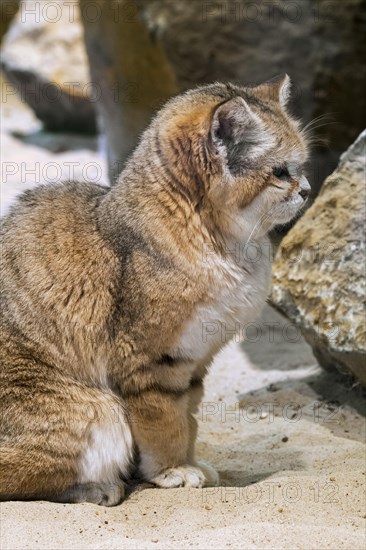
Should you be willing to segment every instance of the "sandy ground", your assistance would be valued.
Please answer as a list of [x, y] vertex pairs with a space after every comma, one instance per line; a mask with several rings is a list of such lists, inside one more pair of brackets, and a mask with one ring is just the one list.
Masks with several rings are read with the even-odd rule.
[[[362, 390], [334, 374], [325, 373], [318, 366], [309, 347], [288, 321], [267, 307], [259, 321], [247, 329], [247, 343], [231, 342], [216, 359], [207, 380], [205, 397], [198, 415], [200, 427], [197, 445], [197, 457], [208, 461], [220, 471], [221, 481], [218, 488], [165, 490], [146, 487], [136, 488], [120, 506], [108, 509], [89, 504], [67, 505], [42, 502], [7, 502], [0, 505], [0, 546], [1, 550], [30, 549], [142, 549], [148, 548], [177, 549], [195, 548], [280, 549], [364, 549], [366, 545], [365, 525], [366, 509], [365, 397]], [[57, 163], [66, 175], [71, 162], [77, 162], [74, 175], [80, 177], [87, 164], [102, 167], [91, 177], [105, 183], [105, 164], [98, 153], [95, 139], [44, 135], [29, 112], [10, 95], [3, 104], [1, 141], [3, 169], [2, 182], [2, 213], [6, 211], [16, 195], [25, 188], [54, 178], [51, 163]], [[40, 170], [32, 175], [28, 168], [37, 169], [37, 162]]]

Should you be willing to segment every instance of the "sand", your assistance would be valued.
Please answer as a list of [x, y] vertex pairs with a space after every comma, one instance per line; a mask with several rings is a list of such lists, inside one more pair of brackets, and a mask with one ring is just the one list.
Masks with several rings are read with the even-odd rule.
[[[290, 323], [267, 306], [260, 320], [247, 331], [250, 341], [229, 343], [216, 359], [207, 378], [205, 397], [199, 412], [198, 458], [209, 462], [218, 469], [221, 479], [219, 488], [159, 490], [151, 487], [137, 487], [122, 504], [111, 509], [88, 504], [69, 505], [40, 502], [6, 502], [0, 504], [1, 550], [32, 549], [184, 549], [188, 548], [293, 549], [364, 549], [366, 545], [365, 527], [366, 509], [365, 397], [361, 388], [335, 374], [322, 371], [299, 333]], [[38, 133], [37, 123], [26, 109], [10, 97], [5, 105], [2, 129], [2, 161], [16, 163], [18, 172], [2, 180], [2, 211], [6, 211], [16, 195], [23, 189], [45, 180], [44, 175], [20, 177], [22, 162], [26, 168], [38, 161], [41, 167], [55, 161], [64, 167], [66, 162], [77, 160], [82, 168], [86, 162], [99, 163], [105, 175], [105, 163], [96, 149], [95, 139], [44, 136]]]

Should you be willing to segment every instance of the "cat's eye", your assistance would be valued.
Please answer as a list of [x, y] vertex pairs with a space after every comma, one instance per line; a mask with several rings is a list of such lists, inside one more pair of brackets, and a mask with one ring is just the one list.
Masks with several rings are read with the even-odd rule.
[[290, 178], [290, 174], [287, 167], [285, 166], [279, 166], [281, 167], [277, 167], [273, 168], [273, 175], [277, 178], [283, 180], [289, 179]]

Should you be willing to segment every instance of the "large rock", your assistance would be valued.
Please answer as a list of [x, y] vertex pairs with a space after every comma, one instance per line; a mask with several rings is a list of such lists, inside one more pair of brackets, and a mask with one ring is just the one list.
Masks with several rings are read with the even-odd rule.
[[365, 221], [365, 189], [366, 129], [342, 156], [338, 168], [325, 182], [315, 202], [283, 240], [274, 263], [272, 300], [276, 307], [284, 313], [301, 328], [305, 337], [312, 346], [315, 355], [325, 368], [337, 368], [343, 372], [353, 374], [362, 384], [366, 385], [366, 351], [365, 302], [366, 288], [365, 269], [366, 261], [364, 225]]
[[362, 37], [365, 33], [366, 0], [346, 0], [339, 2], [304, 0], [300, 2], [253, 2], [249, 0], [222, 1], [218, 0], [117, 0], [113, 3], [102, 0], [80, 0], [93, 79], [101, 86], [109, 85], [120, 91], [118, 98], [111, 99], [109, 92], [103, 94], [99, 106], [114, 163], [123, 162], [157, 106], [173, 91], [186, 89], [199, 84], [217, 80], [247, 83], [257, 83], [285, 71], [291, 75], [294, 84], [292, 108], [306, 122], [318, 116], [330, 113], [334, 123], [316, 128], [314, 135], [327, 139], [329, 147], [316, 152], [310, 170], [310, 178], [316, 186], [334, 169], [341, 153], [362, 129], [362, 120], [365, 116], [365, 42]]
[[30, 0], [24, 0], [7, 33], [4, 37], [1, 54], [1, 67], [9, 82], [13, 85], [23, 100], [30, 105], [37, 116], [49, 130], [96, 132], [96, 119], [94, 105], [100, 94], [97, 87], [91, 84], [88, 63], [83, 38], [83, 31], [79, 17], [78, 1], [65, 2], [58, 0], [51, 2], [38, 2]]

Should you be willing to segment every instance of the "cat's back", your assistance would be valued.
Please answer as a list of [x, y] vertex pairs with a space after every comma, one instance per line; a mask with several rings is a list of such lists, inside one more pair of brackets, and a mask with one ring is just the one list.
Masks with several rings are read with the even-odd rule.
[[76, 225], [80, 227], [84, 225], [86, 230], [90, 220], [90, 216], [97, 206], [101, 198], [107, 193], [108, 189], [99, 185], [83, 182], [66, 182], [52, 185], [40, 185], [24, 192], [19, 196], [7, 215], [1, 219], [1, 232], [4, 239], [23, 235], [25, 231], [27, 236], [24, 242], [25, 246], [32, 237], [45, 238], [50, 235], [50, 229], [58, 225], [62, 230], [74, 230]]
[[1, 265], [4, 292], [3, 297], [7, 298], [7, 294], [11, 291], [14, 298], [22, 289], [24, 293], [31, 289], [35, 292], [37, 285], [44, 294], [46, 289], [57, 282], [75, 279], [87, 263], [87, 258], [101, 248], [95, 213], [102, 198], [109, 190], [101, 186], [80, 182], [67, 182], [53, 185], [42, 185], [21, 194], [6, 216], [1, 221], [1, 240], [2, 244]]
[[[100, 306], [99, 301], [103, 304], [107, 301], [102, 291], [110, 273], [114, 269], [115, 259], [107, 248], [99, 233], [96, 213], [101, 200], [109, 190], [94, 184], [68, 182], [61, 184], [40, 186], [21, 195], [8, 213], [1, 221], [1, 237], [2, 243], [1, 266], [2, 288], [1, 302], [2, 332], [6, 340], [14, 338], [19, 344], [19, 333], [23, 334], [22, 343], [33, 342], [37, 349], [46, 349], [59, 344], [64, 337], [70, 340], [76, 333], [75, 326], [84, 326], [105, 317], [105, 312]], [[66, 326], [71, 334], [64, 335]]]

